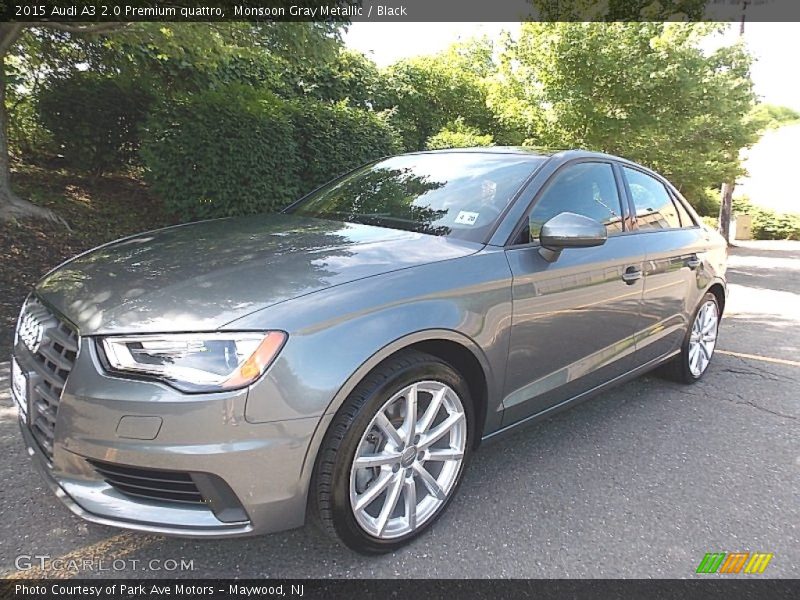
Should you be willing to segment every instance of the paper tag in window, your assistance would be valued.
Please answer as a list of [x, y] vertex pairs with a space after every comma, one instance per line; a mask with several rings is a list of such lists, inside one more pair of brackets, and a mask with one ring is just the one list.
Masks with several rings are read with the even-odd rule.
[[455, 224], [474, 225], [477, 220], [480, 214], [476, 212], [460, 211], [457, 216], [455, 220]]

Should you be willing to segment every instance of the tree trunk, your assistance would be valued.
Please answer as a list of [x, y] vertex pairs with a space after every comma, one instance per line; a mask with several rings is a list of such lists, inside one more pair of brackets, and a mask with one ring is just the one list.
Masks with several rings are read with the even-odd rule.
[[722, 193], [719, 217], [718, 229], [721, 234], [730, 246], [730, 224], [732, 216], [732, 195], [736, 184], [727, 182], [722, 184]]
[[0, 52], [0, 221], [12, 221], [18, 218], [32, 217], [45, 219], [65, 226], [69, 228], [66, 222], [52, 211], [46, 208], [38, 206], [28, 201], [24, 200], [14, 193], [11, 186], [9, 149], [8, 144], [8, 117], [6, 103], [6, 93], [5, 52]]

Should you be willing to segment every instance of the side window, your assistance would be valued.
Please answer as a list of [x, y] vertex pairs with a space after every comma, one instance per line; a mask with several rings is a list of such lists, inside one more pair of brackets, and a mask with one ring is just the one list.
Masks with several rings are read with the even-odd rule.
[[622, 231], [621, 206], [612, 166], [606, 163], [579, 163], [562, 170], [548, 186], [536, 203], [530, 215], [530, 231], [531, 239], [536, 240], [543, 224], [553, 217], [563, 212], [571, 212], [590, 217], [606, 225], [609, 235]]
[[676, 207], [663, 184], [652, 177], [634, 169], [623, 167], [633, 199], [639, 229], [657, 229], [680, 228], [681, 224]]
[[678, 214], [680, 218], [681, 226], [685, 228], [696, 226], [692, 218], [680, 200], [674, 197], [673, 196], [673, 201], [677, 209]]

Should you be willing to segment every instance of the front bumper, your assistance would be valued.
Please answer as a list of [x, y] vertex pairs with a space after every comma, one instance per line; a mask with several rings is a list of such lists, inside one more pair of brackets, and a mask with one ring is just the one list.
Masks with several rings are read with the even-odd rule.
[[[248, 395], [261, 394], [258, 384], [248, 390], [214, 394], [184, 395], [161, 383], [112, 378], [102, 372], [92, 343], [83, 343], [62, 392], [58, 409], [51, 454], [44, 451], [27, 422], [19, 421], [27, 451], [49, 487], [72, 512], [89, 521], [154, 533], [192, 537], [225, 537], [275, 532], [300, 526], [304, 523], [310, 469], [306, 459], [313, 461], [313, 446], [318, 427], [328, 419], [321, 416], [251, 424], [244, 416]], [[97, 470], [97, 463], [125, 469], [158, 470], [192, 478], [203, 493], [203, 502], [188, 503], [138, 497], [127, 493]], [[32, 372], [34, 356], [18, 341], [13, 354], [24, 373]], [[263, 389], [275, 392], [275, 386], [267, 386]]]
[[159, 534], [195, 537], [222, 537], [244, 535], [254, 532], [250, 521], [224, 523], [215, 518], [208, 510], [165, 505], [161, 506], [131, 500], [118, 492], [105, 481], [84, 481], [63, 475], [57, 479], [40, 453], [28, 427], [20, 420], [20, 426], [27, 451], [36, 469], [48, 487], [65, 506], [76, 515], [90, 522]]

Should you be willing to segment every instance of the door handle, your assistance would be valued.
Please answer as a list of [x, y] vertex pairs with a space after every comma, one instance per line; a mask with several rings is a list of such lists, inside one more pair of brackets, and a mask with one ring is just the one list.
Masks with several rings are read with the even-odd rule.
[[637, 281], [642, 278], [642, 270], [635, 266], [628, 266], [622, 276], [623, 281], [627, 284], [630, 285], [634, 284]]
[[697, 268], [701, 266], [702, 262], [696, 254], [694, 254], [686, 261], [686, 266], [692, 270], [696, 270]]

